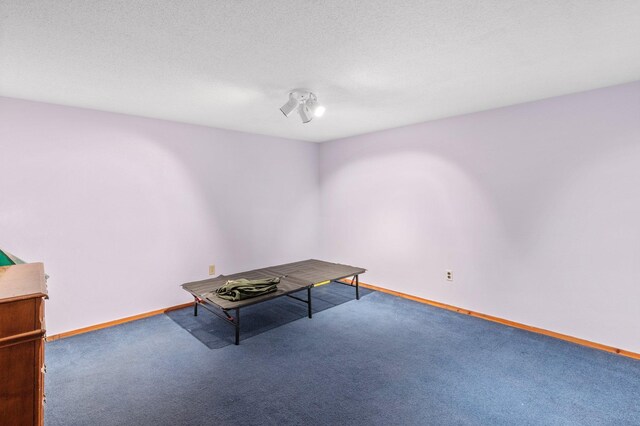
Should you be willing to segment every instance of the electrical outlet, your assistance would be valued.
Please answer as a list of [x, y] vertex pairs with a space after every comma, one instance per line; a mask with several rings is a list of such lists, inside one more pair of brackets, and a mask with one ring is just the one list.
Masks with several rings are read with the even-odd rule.
[[209, 265], [209, 275], [215, 275], [215, 266], [216, 265], [213, 264]]
[[446, 277], [447, 281], [453, 281], [453, 275], [452, 270], [446, 270]]

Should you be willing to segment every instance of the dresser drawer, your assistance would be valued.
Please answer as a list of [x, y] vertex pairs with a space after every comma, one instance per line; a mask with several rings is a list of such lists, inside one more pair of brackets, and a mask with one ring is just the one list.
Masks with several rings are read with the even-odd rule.
[[41, 324], [40, 315], [40, 304], [43, 299], [35, 298], [20, 300], [10, 302], [0, 303], [0, 338], [2, 338], [35, 330], [40, 329]]
[[34, 365], [34, 354], [38, 349], [39, 339], [38, 339], [0, 348], [0, 384], [0, 420], [3, 425], [31, 425], [38, 424], [37, 413], [35, 409], [34, 400], [38, 397], [36, 384], [38, 379]]

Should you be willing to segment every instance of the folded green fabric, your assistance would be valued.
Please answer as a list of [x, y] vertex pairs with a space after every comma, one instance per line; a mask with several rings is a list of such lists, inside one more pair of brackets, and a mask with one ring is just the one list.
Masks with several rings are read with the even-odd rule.
[[276, 291], [280, 278], [270, 278], [249, 280], [249, 279], [240, 278], [235, 280], [229, 280], [221, 287], [215, 290], [216, 296], [220, 298], [232, 301], [236, 301], [259, 296]]

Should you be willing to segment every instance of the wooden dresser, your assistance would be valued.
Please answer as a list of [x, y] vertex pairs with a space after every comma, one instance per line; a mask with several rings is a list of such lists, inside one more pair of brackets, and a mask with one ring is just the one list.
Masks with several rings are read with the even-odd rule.
[[0, 425], [44, 425], [44, 339], [45, 335], [44, 300], [47, 295], [44, 267], [41, 262], [0, 267]]

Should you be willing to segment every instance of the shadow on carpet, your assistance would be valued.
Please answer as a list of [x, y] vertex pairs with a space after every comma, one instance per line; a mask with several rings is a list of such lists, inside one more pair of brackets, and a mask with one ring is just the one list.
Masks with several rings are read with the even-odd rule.
[[[240, 336], [241, 342], [252, 337], [296, 320], [307, 317], [307, 305], [288, 297], [281, 297], [246, 307], [241, 309], [241, 327]], [[196, 338], [210, 349], [219, 349], [234, 343], [234, 328], [210, 312], [200, 307], [197, 317], [193, 315], [193, 308], [186, 308], [165, 313], [169, 318]], [[312, 290], [312, 306], [314, 314], [355, 299], [355, 287], [333, 282], [329, 284], [317, 287]], [[370, 294], [372, 290], [360, 287], [360, 297]], [[305, 290], [294, 294], [298, 297], [306, 298]]]

